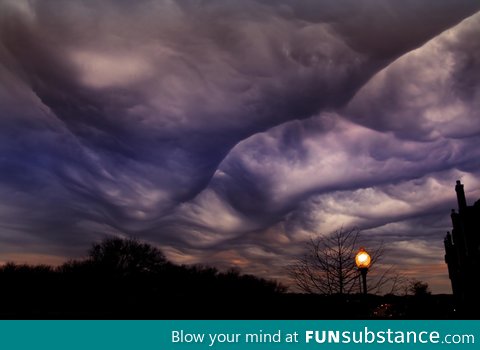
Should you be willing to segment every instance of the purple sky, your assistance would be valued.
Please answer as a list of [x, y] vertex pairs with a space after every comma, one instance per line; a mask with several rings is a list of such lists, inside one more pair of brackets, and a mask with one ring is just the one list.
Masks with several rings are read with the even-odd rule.
[[285, 280], [285, 267], [303, 250], [305, 240], [346, 226], [362, 229], [366, 247], [384, 241], [388, 249], [384, 265], [394, 264], [409, 277], [425, 280], [436, 293], [451, 291], [443, 258], [443, 237], [450, 226], [449, 210], [456, 207], [454, 183], [462, 179], [470, 205], [480, 197], [480, 16], [480, 3], [475, 0], [320, 0], [54, 1], [3, 0], [0, 7], [0, 261], [56, 264], [83, 256], [91, 243], [107, 235], [134, 236], [157, 245], [175, 262], [212, 264], [222, 268], [237, 266], [244, 272]]

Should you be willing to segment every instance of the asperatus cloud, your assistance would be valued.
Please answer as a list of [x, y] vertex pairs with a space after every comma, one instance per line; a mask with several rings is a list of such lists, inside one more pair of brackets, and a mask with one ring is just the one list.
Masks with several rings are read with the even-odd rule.
[[248, 273], [285, 281], [285, 269], [312, 236], [326, 234], [342, 227], [359, 229], [370, 242], [383, 242], [389, 251], [385, 263], [401, 264], [406, 272], [428, 282], [433, 292], [442, 293], [451, 290], [443, 257], [443, 237], [451, 225], [449, 212], [456, 204], [452, 186], [460, 178], [471, 200], [480, 198], [480, 43], [480, 2], [471, 0], [446, 1], [297, 1], [293, 0], [191, 1], [105, 1], [97, 2], [4, 0], [0, 7], [0, 261], [57, 264], [82, 255], [91, 243], [106, 236], [137, 237], [160, 247], [169, 260], [179, 263], [203, 263], [225, 268], [235, 266]]

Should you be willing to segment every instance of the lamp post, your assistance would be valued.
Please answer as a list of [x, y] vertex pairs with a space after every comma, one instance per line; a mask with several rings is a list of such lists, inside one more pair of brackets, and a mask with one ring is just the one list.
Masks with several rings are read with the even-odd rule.
[[368, 270], [371, 264], [371, 259], [370, 255], [366, 252], [364, 248], [363, 247], [359, 249], [359, 250], [355, 257], [355, 261], [356, 265], [360, 272], [362, 277], [363, 287], [363, 294], [367, 295], [367, 285], [366, 278]]

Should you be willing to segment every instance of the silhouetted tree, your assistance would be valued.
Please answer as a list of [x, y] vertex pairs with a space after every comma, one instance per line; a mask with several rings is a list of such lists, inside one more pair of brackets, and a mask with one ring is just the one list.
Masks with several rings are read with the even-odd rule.
[[155, 247], [146, 243], [142, 243], [135, 239], [107, 238], [101, 242], [93, 245], [88, 254], [88, 260], [93, 266], [96, 269], [113, 274], [118, 277], [132, 276], [137, 274], [154, 273], [158, 272], [167, 262], [165, 257], [161, 251]]
[[254, 295], [258, 296], [268, 294], [285, 293], [287, 288], [276, 281], [263, 279], [249, 274], [241, 274], [238, 269], [232, 268], [218, 275], [219, 281], [229, 294], [244, 295]]
[[147, 243], [140, 242], [134, 239], [109, 238], [93, 245], [85, 259], [68, 261], [56, 268], [43, 265], [33, 266], [8, 263], [0, 267], [0, 315], [4, 314], [31, 317], [101, 317], [176, 317], [179, 312], [184, 316], [192, 317], [198, 312], [209, 313], [216, 310], [218, 316], [227, 316], [230, 308], [225, 308], [219, 300], [235, 300], [238, 314], [248, 309], [257, 310], [253, 303], [261, 303], [272, 300], [271, 296], [286, 291], [278, 282], [243, 274], [236, 270], [229, 270], [222, 272], [213, 267], [198, 265], [177, 265], [167, 261], [165, 257], [159, 249]]
[[[360, 291], [359, 274], [354, 262], [354, 258], [359, 248], [358, 240], [361, 232], [357, 229], [346, 230], [342, 228], [335, 231], [330, 235], [311, 239], [307, 244], [306, 253], [293, 264], [289, 268], [290, 275], [294, 280], [298, 288], [304, 292], [309, 293], [328, 294], [345, 294], [356, 293]], [[389, 269], [377, 275], [375, 279], [370, 278], [368, 286], [370, 292], [377, 292], [390, 281], [389, 275], [392, 269]], [[371, 263], [372, 267], [377, 263], [382, 256], [383, 252], [383, 245], [374, 249], [369, 249], [372, 261]]]
[[410, 293], [415, 296], [419, 297], [426, 296], [431, 294], [428, 283], [416, 280], [412, 280], [414, 281], [411, 281], [408, 288]]

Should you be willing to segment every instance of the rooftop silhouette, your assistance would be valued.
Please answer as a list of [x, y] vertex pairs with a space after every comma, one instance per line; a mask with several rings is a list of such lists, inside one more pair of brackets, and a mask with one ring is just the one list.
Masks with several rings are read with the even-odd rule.
[[453, 293], [455, 297], [457, 307], [462, 315], [474, 317], [480, 315], [480, 302], [478, 294], [480, 286], [479, 273], [480, 275], [480, 200], [476, 201], [473, 206], [468, 206], [464, 190], [464, 185], [458, 180], [455, 187], [458, 205], [458, 212], [452, 209], [451, 214], [452, 226], [453, 224], [452, 233], [448, 232], [444, 240], [446, 256], [445, 254], [445, 261], [448, 266], [449, 277], [451, 281]]

